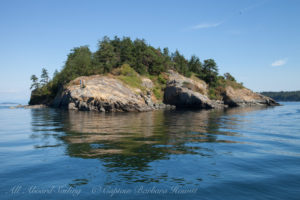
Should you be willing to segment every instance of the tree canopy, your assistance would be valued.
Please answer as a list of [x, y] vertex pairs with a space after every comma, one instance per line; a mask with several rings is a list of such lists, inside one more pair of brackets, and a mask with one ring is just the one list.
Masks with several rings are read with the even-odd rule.
[[34, 89], [35, 90], [39, 88], [38, 77], [36, 75], [32, 75], [31, 78], [32, 83], [30, 89]]
[[47, 69], [43, 68], [42, 69], [41, 80], [41, 84], [44, 85], [48, 84], [49, 80], [49, 77]]

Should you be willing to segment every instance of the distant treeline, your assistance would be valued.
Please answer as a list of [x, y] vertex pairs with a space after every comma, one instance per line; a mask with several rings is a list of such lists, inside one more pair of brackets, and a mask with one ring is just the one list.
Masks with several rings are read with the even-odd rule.
[[262, 92], [261, 94], [272, 98], [277, 101], [300, 101], [300, 91], [281, 91], [279, 92]]

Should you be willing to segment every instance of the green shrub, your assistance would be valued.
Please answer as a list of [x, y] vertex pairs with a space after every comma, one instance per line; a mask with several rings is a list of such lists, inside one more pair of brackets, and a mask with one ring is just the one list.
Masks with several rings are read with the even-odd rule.
[[144, 89], [142, 85], [142, 82], [140, 78], [135, 76], [127, 76], [121, 75], [117, 77], [119, 78], [117, 79], [119, 79], [123, 82], [131, 87], [135, 88]]
[[158, 79], [159, 83], [164, 84], [166, 84], [167, 80], [163, 75], [164, 74], [159, 74]]
[[138, 73], [127, 64], [123, 64], [120, 68], [115, 69], [113, 73], [118, 76], [117, 77], [117, 78], [127, 85], [134, 88], [138, 88], [142, 90], [142, 91], [146, 89], [142, 86], [142, 81]]
[[226, 80], [225, 84], [226, 86], [230, 86], [235, 89], [241, 89], [245, 87], [240, 83], [238, 83], [235, 81]]
[[163, 96], [163, 91], [160, 89], [162, 88], [156, 87], [153, 89], [153, 94], [154, 94], [157, 100], [162, 100]]
[[138, 76], [137, 72], [127, 64], [123, 64], [120, 68], [120, 75], [127, 76], [135, 77]]

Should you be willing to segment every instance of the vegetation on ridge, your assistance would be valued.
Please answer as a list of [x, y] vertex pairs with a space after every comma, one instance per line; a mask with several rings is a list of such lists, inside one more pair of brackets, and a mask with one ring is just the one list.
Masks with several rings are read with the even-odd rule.
[[118, 78], [131, 86], [140, 88], [141, 82], [137, 75], [148, 76], [154, 83], [154, 87], [153, 91], [156, 97], [160, 99], [163, 97], [163, 90], [166, 83], [166, 78], [164, 74], [168, 69], [172, 69], [187, 77], [194, 76], [206, 82], [209, 86], [209, 94], [211, 99], [220, 99], [223, 91], [226, 84], [230, 84], [237, 87], [242, 87], [242, 85], [236, 82], [234, 78], [228, 73], [223, 76], [218, 75], [218, 67], [213, 59], [208, 59], [201, 62], [199, 58], [194, 55], [188, 60], [177, 50], [173, 53], [169, 52], [168, 48], [161, 49], [150, 46], [145, 41], [140, 39], [132, 40], [128, 37], [109, 39], [111, 38], [105, 37], [98, 43], [98, 48], [96, 52], [91, 52], [87, 46], [83, 46], [72, 49], [62, 70], [55, 72], [52, 79], [49, 78], [47, 70], [43, 68], [40, 82], [34, 74], [31, 78], [32, 82], [32, 94], [29, 104], [46, 103], [50, 103], [54, 98], [61, 87], [79, 76], [86, 76], [98, 74], [118, 73], [118, 68], [122, 67], [121, 71], [119, 70]]
[[142, 86], [142, 81], [137, 72], [133, 69], [127, 64], [123, 64], [120, 68], [116, 68], [112, 73], [114, 75], [123, 82], [131, 87], [136, 88], [138, 88], [142, 90], [146, 89]]

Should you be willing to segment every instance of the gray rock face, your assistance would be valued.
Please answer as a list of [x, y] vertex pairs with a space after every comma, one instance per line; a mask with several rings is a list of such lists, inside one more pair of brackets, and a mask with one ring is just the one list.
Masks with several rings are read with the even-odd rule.
[[154, 87], [153, 83], [150, 79], [142, 77], [144, 78], [140, 79], [142, 80], [142, 86], [148, 89], [152, 89]]
[[207, 86], [204, 81], [199, 80], [195, 80], [188, 78], [185, 77], [171, 70], [168, 71], [169, 78], [164, 93], [164, 103], [174, 105], [177, 107], [188, 107], [202, 109], [207, 109], [214, 108], [218, 105], [217, 104], [209, 99], [206, 95], [207, 95]]
[[231, 107], [240, 106], [244, 106], [261, 105], [274, 106], [279, 105], [276, 101], [271, 98], [265, 96], [254, 92], [246, 88], [239, 89], [235, 89], [229, 86], [230, 87], [226, 87], [225, 93], [223, 95], [223, 102]]
[[171, 85], [170, 83], [166, 88], [165, 90], [164, 97], [164, 102], [168, 104], [174, 105], [177, 107], [188, 107], [201, 108], [210, 109], [208, 108], [213, 108], [212, 102], [205, 96], [201, 94], [179, 86], [175, 84]]
[[207, 96], [207, 87], [206, 83], [199, 79], [194, 79], [185, 77], [171, 70], [168, 71], [169, 79], [166, 86], [164, 96], [164, 103], [174, 105], [177, 107], [187, 107], [203, 109], [218, 108], [230, 107], [241, 106], [264, 105], [271, 106], [279, 105], [277, 102], [270, 98], [254, 92], [246, 88], [235, 89], [229, 86], [226, 87], [223, 95], [223, 99], [218, 101], [210, 100]]
[[[94, 76], [84, 77], [80, 77], [70, 82], [67, 87], [58, 93], [51, 106], [57, 107], [61, 107], [72, 110], [94, 111], [105, 112], [116, 112], [139, 111], [148, 111], [157, 109], [168, 108], [172, 108], [172, 107], [162, 104], [163, 105], [153, 102], [151, 92], [146, 95], [140, 90], [135, 88], [131, 88], [123, 83], [119, 80], [112, 77], [96, 75]], [[84, 86], [80, 85], [80, 80], [85, 83]]]

